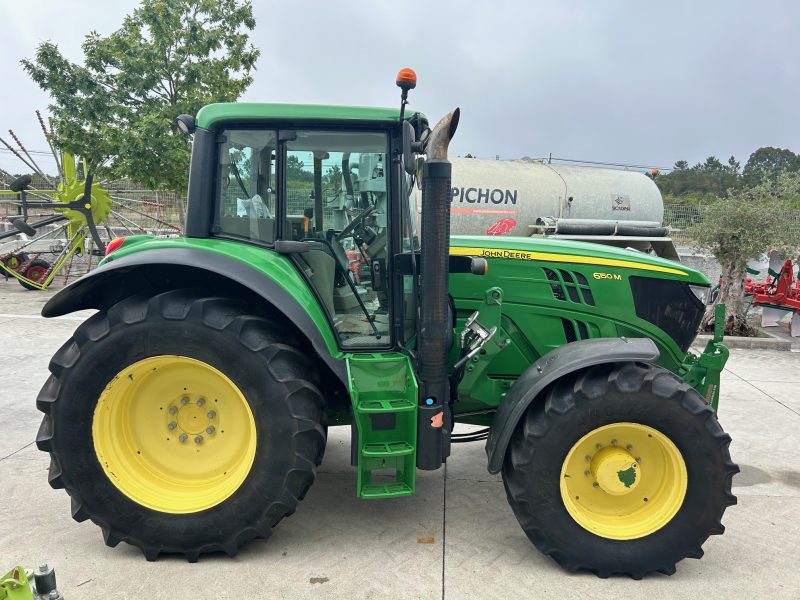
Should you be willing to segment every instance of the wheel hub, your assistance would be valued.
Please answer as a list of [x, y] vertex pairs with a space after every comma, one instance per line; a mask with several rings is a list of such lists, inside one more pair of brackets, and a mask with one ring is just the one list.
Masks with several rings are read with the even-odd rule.
[[[176, 429], [191, 436], [211, 434], [215, 431], [214, 421], [217, 417], [216, 412], [207, 410], [205, 398], [201, 395], [194, 400], [188, 396], [181, 396], [181, 398], [170, 404], [167, 413], [167, 429], [171, 431]], [[189, 402], [183, 403], [181, 401], [188, 398]]]
[[607, 446], [596, 453], [591, 462], [590, 470], [594, 479], [602, 491], [612, 495], [625, 495], [635, 490], [639, 483], [639, 466], [635, 459], [627, 450], [614, 446]]

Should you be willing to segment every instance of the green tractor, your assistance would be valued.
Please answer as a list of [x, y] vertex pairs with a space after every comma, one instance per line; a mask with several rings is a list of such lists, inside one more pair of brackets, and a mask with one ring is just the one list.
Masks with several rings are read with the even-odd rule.
[[[379, 499], [413, 495], [416, 471], [440, 469], [455, 443], [485, 440], [489, 472], [501, 473], [512, 510], [534, 545], [567, 569], [640, 577], [653, 571], [671, 574], [683, 557], [699, 558], [707, 536], [722, 533], [721, 514], [732, 503], [731, 480], [736, 471], [715, 411], [727, 351], [718, 335], [700, 356], [688, 352], [704, 310], [709, 281], [683, 265], [633, 251], [550, 239], [449, 237], [451, 190], [447, 149], [459, 119], [457, 108], [430, 130], [423, 114], [404, 111], [416, 76], [404, 69], [397, 78], [403, 94], [400, 109], [236, 103], [206, 105], [195, 117], [179, 116], [179, 129], [194, 135], [185, 236], [168, 240], [136, 235], [111, 242], [101, 266], [55, 295], [42, 310], [47, 318], [89, 308], [97, 309], [54, 356], [36, 405], [45, 415], [37, 437], [37, 447], [50, 453], [49, 484], [69, 492], [74, 519], [94, 521], [110, 547], [123, 541], [141, 548], [148, 560], [173, 552], [195, 562], [201, 553], [223, 551], [231, 555], [251, 538], [267, 538], [281, 519], [292, 514], [309, 489], [324, 455], [328, 427], [350, 425], [358, 498]], [[421, 227], [418, 233], [417, 189], [421, 189]], [[458, 434], [455, 424], [472, 425]]]

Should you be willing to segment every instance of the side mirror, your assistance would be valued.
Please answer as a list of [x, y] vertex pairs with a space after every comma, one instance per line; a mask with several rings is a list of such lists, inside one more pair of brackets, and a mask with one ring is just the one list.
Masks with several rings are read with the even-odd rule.
[[183, 135], [187, 136], [193, 134], [196, 128], [196, 125], [194, 116], [186, 114], [182, 114], [177, 117], [175, 122], [177, 128]]
[[414, 175], [417, 171], [417, 163], [415, 155], [418, 150], [419, 145], [415, 138], [415, 132], [413, 127], [409, 121], [403, 121], [403, 158], [404, 168], [407, 174]]

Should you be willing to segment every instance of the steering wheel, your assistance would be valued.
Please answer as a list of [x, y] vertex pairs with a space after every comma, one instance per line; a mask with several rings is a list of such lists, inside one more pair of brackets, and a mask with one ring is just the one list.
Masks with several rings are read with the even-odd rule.
[[366, 218], [374, 212], [375, 207], [374, 204], [354, 218], [335, 238], [340, 241], [350, 236], [356, 228], [360, 226]]

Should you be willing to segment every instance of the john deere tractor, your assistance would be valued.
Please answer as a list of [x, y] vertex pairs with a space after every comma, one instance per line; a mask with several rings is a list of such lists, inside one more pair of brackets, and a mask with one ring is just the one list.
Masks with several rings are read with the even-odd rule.
[[446, 153], [460, 116], [457, 108], [430, 130], [425, 115], [404, 110], [416, 75], [405, 69], [397, 77], [403, 94], [399, 109], [242, 103], [213, 104], [178, 119], [181, 130], [193, 136], [189, 195], [184, 238], [134, 236], [113, 240], [100, 267], [55, 295], [42, 311], [48, 318], [88, 308], [98, 309], [54, 355], [36, 406], [45, 414], [36, 443], [51, 456], [49, 484], [69, 492], [74, 519], [98, 524], [109, 547], [123, 541], [141, 548], [148, 561], [172, 552], [195, 562], [202, 553], [220, 551], [233, 555], [249, 539], [270, 537], [271, 529], [293, 512], [311, 487], [324, 454], [328, 427], [350, 425], [357, 497], [375, 500], [413, 495], [416, 471], [440, 469], [457, 442], [485, 441], [489, 473], [502, 473], [509, 503], [525, 533], [537, 547], [567, 569], [641, 577], [652, 570], [670, 574], [683, 557], [699, 558], [707, 536], [722, 533], [721, 516], [733, 503], [729, 438], [716, 419], [720, 374], [728, 353], [719, 336], [699, 356], [688, 352], [704, 310], [709, 281], [691, 268], [638, 252], [554, 239], [449, 237], [451, 167]]

